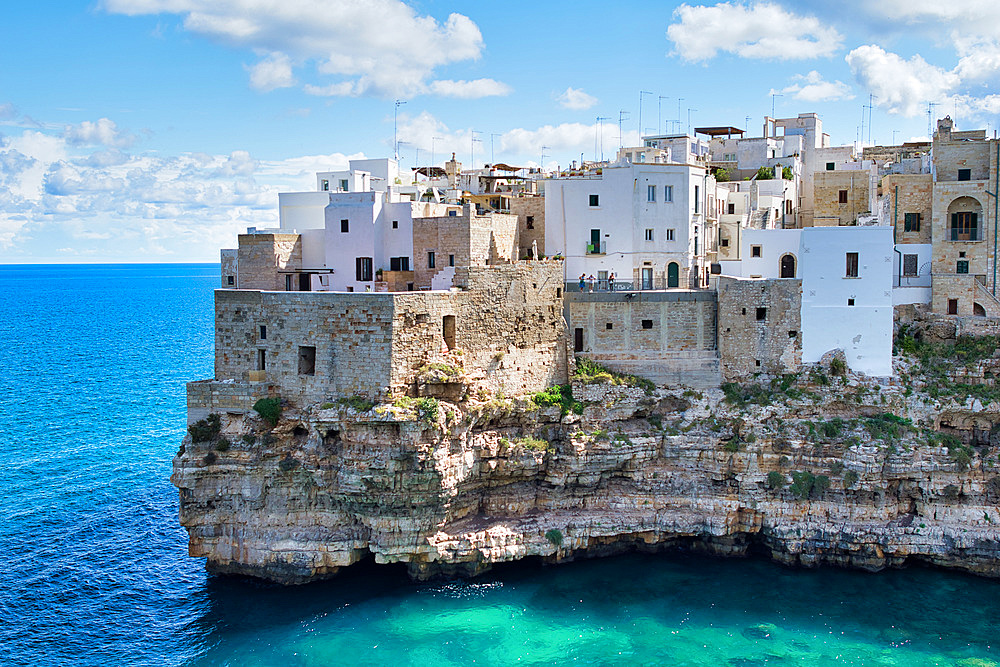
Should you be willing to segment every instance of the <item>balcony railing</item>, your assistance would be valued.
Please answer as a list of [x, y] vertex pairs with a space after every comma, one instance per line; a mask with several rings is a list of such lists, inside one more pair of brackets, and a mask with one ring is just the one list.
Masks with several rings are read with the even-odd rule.
[[[630, 281], [623, 281], [615, 280], [613, 284], [608, 280], [596, 280], [585, 280], [583, 292], [587, 292], [591, 291], [598, 292], [615, 292], [634, 291], [634, 284]], [[572, 282], [566, 282], [566, 292], [581, 292], [579, 280]]]
[[593, 243], [588, 242], [586, 246], [586, 252], [589, 256], [591, 254], [598, 255], [602, 255], [606, 254], [606, 242], [601, 241], [596, 247]]

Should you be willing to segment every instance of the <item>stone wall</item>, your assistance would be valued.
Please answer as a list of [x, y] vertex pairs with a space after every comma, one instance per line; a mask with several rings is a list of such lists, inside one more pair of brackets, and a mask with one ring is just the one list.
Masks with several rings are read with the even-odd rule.
[[[430, 289], [434, 277], [446, 268], [485, 264], [501, 261], [512, 261], [517, 258], [517, 217], [513, 215], [490, 213], [477, 216], [468, 204], [459, 216], [414, 217], [413, 222], [414, 274], [417, 289]], [[431, 268], [429, 256], [433, 251], [435, 265]]]
[[522, 259], [526, 258], [531, 250], [533, 242], [537, 243], [537, 248], [539, 255], [545, 255], [545, 201], [543, 196], [526, 196], [524, 197], [512, 197], [509, 204], [511, 214], [516, 215], [518, 219], [518, 257]]
[[235, 288], [237, 285], [238, 269], [238, 249], [223, 249], [220, 251], [221, 269], [221, 287], [226, 288]]
[[[237, 287], [241, 289], [256, 290], [285, 290], [285, 272], [301, 271], [302, 261], [301, 235], [295, 234], [242, 234], [238, 237], [237, 272]], [[292, 289], [299, 288], [296, 282]]]
[[248, 412], [259, 399], [275, 395], [276, 387], [267, 383], [203, 380], [187, 383], [187, 423], [191, 424], [213, 413], [232, 413], [239, 414]]
[[[931, 244], [933, 184], [931, 174], [889, 174], [882, 179], [882, 193], [889, 201], [889, 219], [895, 223], [896, 243]], [[908, 213], [915, 213], [920, 215], [919, 230], [906, 232], [905, 227], [905, 218]]]
[[662, 384], [680, 384], [700, 387], [717, 386], [719, 381], [716, 348], [716, 312], [715, 293], [711, 291], [682, 291], [648, 292], [639, 291], [634, 293], [572, 292], [566, 298], [570, 339], [574, 346], [580, 336], [582, 346], [577, 351], [611, 369], [643, 376]]
[[[855, 170], [837, 170], [833, 171], [817, 171], [814, 175], [814, 193], [813, 226], [833, 226], [853, 224], [861, 214], [870, 213], [869, 173], [865, 171]], [[838, 193], [843, 190], [847, 191], [847, 203], [840, 203]]]
[[801, 279], [787, 279], [751, 280], [721, 276], [718, 285], [719, 352], [723, 380], [728, 381], [746, 380], [756, 373], [765, 373], [774, 375], [797, 372], [801, 366], [802, 344], [801, 321]]

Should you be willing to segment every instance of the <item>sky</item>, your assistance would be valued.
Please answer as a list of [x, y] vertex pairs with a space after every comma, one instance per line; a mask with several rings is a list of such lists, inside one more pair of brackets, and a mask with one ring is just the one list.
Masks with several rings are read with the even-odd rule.
[[453, 151], [464, 166], [494, 162], [551, 168], [582, 158], [612, 157], [620, 143], [635, 145], [639, 135], [729, 124], [760, 137], [764, 115], [787, 117], [816, 111], [835, 145], [896, 143], [927, 138], [929, 119], [951, 115], [959, 129], [987, 129], [991, 137], [1000, 122], [1000, 3], [995, 0], [922, 0], [755, 2], [468, 2], [375, 0], [38, 0], [6, 3], [0, 30], [0, 263], [155, 262], [212, 262], [247, 227], [277, 226], [277, 193], [313, 189], [315, 171], [345, 168], [350, 158], [391, 156], [397, 141], [402, 166], [441, 164]]

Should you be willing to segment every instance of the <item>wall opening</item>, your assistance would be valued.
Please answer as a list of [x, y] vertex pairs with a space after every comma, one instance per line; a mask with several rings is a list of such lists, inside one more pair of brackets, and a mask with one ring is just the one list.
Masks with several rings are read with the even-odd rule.
[[456, 319], [454, 315], [443, 315], [442, 329], [445, 345], [449, 351], [455, 349], [456, 345]]
[[756, 307], [756, 320], [761, 321], [766, 320], [766, 307]]
[[266, 370], [266, 349], [257, 349], [257, 365], [256, 370], [262, 371]]
[[299, 346], [298, 357], [298, 373], [301, 375], [315, 375], [316, 348], [313, 346]]
[[780, 278], [795, 278], [796, 265], [796, 261], [794, 256], [790, 254], [784, 254], [780, 260]]
[[675, 288], [679, 287], [679, 265], [675, 262], [671, 262], [667, 268], [667, 288]]
[[958, 299], [949, 299], [947, 305], [948, 315], [958, 315]]
[[583, 328], [575, 328], [574, 333], [574, 352], [582, 352], [584, 347], [584, 343]]
[[986, 317], [986, 312], [984, 308], [979, 302], [973, 304], [973, 315], [977, 316]]
[[653, 325], [653, 321], [649, 319], [645, 319], [641, 321], [641, 325], [642, 329], [652, 329]]

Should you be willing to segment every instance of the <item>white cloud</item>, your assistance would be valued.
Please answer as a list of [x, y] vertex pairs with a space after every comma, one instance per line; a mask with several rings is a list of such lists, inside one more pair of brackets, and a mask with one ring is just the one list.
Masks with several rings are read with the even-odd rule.
[[955, 47], [960, 59], [954, 71], [965, 82], [978, 82], [996, 80], [1000, 74], [1000, 45], [997, 41], [963, 37], [956, 34], [954, 38]]
[[276, 82], [285, 85], [292, 79], [292, 67], [314, 62], [319, 73], [338, 78], [333, 83], [309, 83], [306, 91], [315, 94], [368, 94], [405, 97], [428, 93], [465, 97], [500, 94], [501, 84], [488, 79], [466, 82], [432, 80], [436, 68], [481, 57], [483, 38], [477, 25], [466, 16], [452, 12], [443, 23], [431, 16], [421, 15], [401, 0], [329, 0], [323, 4], [307, 0], [103, 0], [103, 7], [110, 12], [131, 15], [170, 13], [183, 15], [184, 28], [219, 42], [272, 55], [250, 70], [253, 83], [264, 91]]
[[441, 80], [433, 81], [428, 85], [427, 90], [432, 93], [441, 96], [468, 99], [492, 96], [505, 96], [511, 92], [511, 88], [505, 84], [489, 78], [483, 78], [470, 81], [463, 81]]
[[937, 0], [882, 0], [869, 6], [868, 11], [890, 20], [911, 25], [924, 25], [938, 31], [949, 28], [960, 28], [964, 33], [977, 36], [1000, 37], [1000, 5], [993, 0], [962, 0], [950, 2], [941, 2]]
[[597, 98], [588, 94], [581, 89], [575, 89], [569, 86], [564, 92], [554, 98], [562, 107], [574, 110], [585, 110], [590, 108], [597, 104], [598, 100]]
[[796, 99], [808, 102], [823, 102], [853, 99], [854, 96], [849, 85], [839, 81], [825, 81], [818, 71], [814, 70], [805, 75], [797, 75], [792, 79], [796, 82], [781, 90], [780, 93], [790, 95]]
[[76, 125], [68, 125], [64, 127], [63, 136], [70, 145], [77, 146], [99, 145], [110, 147], [126, 147], [132, 145], [137, 138], [130, 133], [119, 130], [115, 122], [107, 118], [102, 118], [95, 122], [85, 121]]
[[280, 88], [286, 88], [296, 85], [290, 58], [282, 53], [273, 53], [248, 69], [250, 73], [250, 84], [254, 89], [265, 92]]
[[879, 106], [889, 112], [911, 117], [917, 115], [927, 101], [937, 101], [949, 95], [961, 82], [957, 74], [928, 63], [918, 54], [907, 60], [894, 53], [888, 52], [875, 45], [865, 45], [852, 50], [845, 58], [859, 84], [877, 97]]
[[10, 120], [16, 118], [18, 114], [17, 110], [12, 104], [8, 103], [0, 103], [0, 120]]
[[812, 16], [800, 16], [787, 11], [778, 5], [764, 2], [746, 4], [725, 2], [712, 6], [693, 6], [683, 3], [672, 13], [676, 21], [667, 28], [667, 38], [674, 43], [673, 53], [689, 61], [711, 60], [719, 51], [729, 52], [745, 58], [772, 59], [803, 59], [829, 57], [840, 47], [843, 38], [836, 30]]

